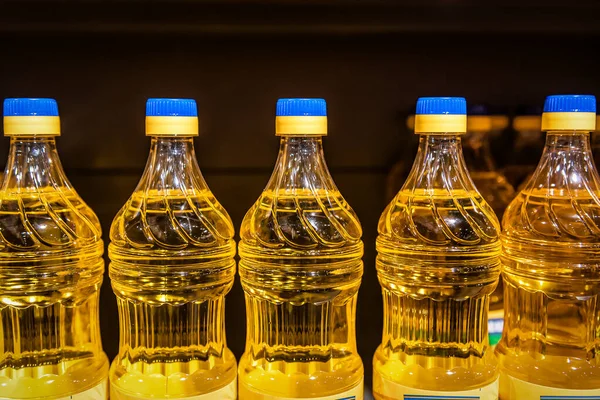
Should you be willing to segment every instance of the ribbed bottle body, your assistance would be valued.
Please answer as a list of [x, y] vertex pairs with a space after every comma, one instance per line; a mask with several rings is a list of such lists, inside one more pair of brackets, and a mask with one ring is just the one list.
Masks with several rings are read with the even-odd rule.
[[100, 225], [96, 216], [70, 185], [62, 169], [53, 138], [15, 138], [11, 142], [10, 154], [0, 195], [0, 397], [9, 399], [64, 398], [83, 396], [96, 400], [106, 400], [108, 361], [102, 350], [99, 322], [99, 292], [104, 273], [103, 248]]
[[361, 230], [357, 217], [334, 185], [324, 163], [320, 138], [299, 138], [283, 138], [276, 168], [266, 189], [244, 218], [241, 234], [239, 271], [246, 298], [247, 320], [246, 350], [239, 366], [240, 399], [330, 398], [355, 396], [362, 400], [363, 366], [356, 347], [355, 326], [356, 300], [363, 270]]
[[600, 291], [600, 276], [598, 269], [600, 258], [600, 179], [594, 166], [587, 133], [550, 132], [547, 136], [545, 149], [538, 167], [523, 190], [508, 208], [503, 221], [503, 273], [505, 284], [505, 323], [503, 337], [496, 350], [502, 368], [501, 393], [503, 399], [523, 399], [521, 392], [534, 388], [544, 394], [585, 395], [587, 389], [598, 395], [600, 391], [600, 367], [597, 355], [599, 341], [598, 324], [599, 319], [598, 298]]
[[191, 137], [167, 137], [153, 138], [146, 169], [137, 188], [113, 221], [109, 254], [111, 261], [109, 271], [113, 290], [117, 296], [120, 330], [120, 351], [110, 367], [111, 399], [176, 398], [202, 399], [207, 398], [236, 399], [236, 359], [227, 347], [225, 335], [225, 296], [232, 287], [236, 271], [234, 232], [230, 218], [204, 182], [196, 161]]
[[478, 391], [484, 400], [497, 395], [497, 365], [489, 346], [487, 322], [490, 297], [497, 285], [500, 268], [499, 224], [491, 208], [476, 189], [467, 172], [460, 148], [461, 141], [458, 135], [421, 135], [419, 151], [407, 182], [383, 213], [379, 221], [377, 245], [377, 271], [383, 294], [384, 316], [382, 342], [375, 354], [373, 391], [377, 399], [400, 398], [409, 395], [470, 395]]

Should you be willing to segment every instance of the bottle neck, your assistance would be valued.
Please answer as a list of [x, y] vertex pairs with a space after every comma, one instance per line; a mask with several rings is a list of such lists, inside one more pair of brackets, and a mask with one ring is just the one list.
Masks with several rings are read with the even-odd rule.
[[551, 132], [546, 133], [546, 140], [542, 156], [534, 174], [527, 186], [528, 188], [558, 190], [573, 190], [596, 191], [600, 190], [600, 180], [593, 158], [590, 143], [590, 132]]
[[11, 137], [8, 162], [5, 169], [5, 175], [2, 186], [3, 190], [17, 189], [18, 190], [36, 190], [47, 187], [53, 188], [60, 187], [70, 187], [59, 158], [54, 137], [20, 136]]
[[470, 132], [465, 135], [464, 144], [464, 156], [470, 172], [492, 172], [496, 170], [491, 153], [489, 139], [489, 132]]
[[476, 189], [469, 176], [463, 156], [461, 138], [460, 134], [450, 133], [446, 134], [421, 134], [419, 140], [419, 148], [411, 172], [404, 185], [403, 190], [423, 189], [427, 191], [440, 190], [448, 192], [456, 190], [472, 191]]
[[567, 152], [577, 154], [591, 152], [590, 141], [590, 136], [589, 132], [565, 132], [557, 131], [553, 132], [551, 131], [546, 133], [545, 150]]
[[151, 147], [149, 156], [144, 172], [136, 190], [155, 190], [159, 192], [172, 191], [180, 191], [188, 194], [195, 191], [206, 189], [206, 183], [202, 177], [195, 153], [193, 139], [192, 137], [165, 136], [153, 136], [151, 140]]
[[276, 190], [281, 189], [296, 192], [304, 189], [311, 190], [317, 189], [336, 190], [335, 185], [328, 170], [325, 160], [323, 149], [322, 136], [282, 136], [280, 146], [278, 158], [275, 169], [266, 189]]

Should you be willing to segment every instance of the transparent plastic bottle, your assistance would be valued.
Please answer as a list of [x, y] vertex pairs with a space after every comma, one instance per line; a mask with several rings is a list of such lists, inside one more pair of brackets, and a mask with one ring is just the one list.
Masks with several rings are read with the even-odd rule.
[[0, 194], [0, 399], [54, 399], [105, 400], [107, 396], [108, 360], [102, 349], [99, 324], [99, 293], [104, 271], [103, 246], [98, 218], [79, 196], [66, 177], [57, 152], [55, 138], [60, 135], [60, 124], [57, 104], [54, 99], [36, 99], [14, 98], [4, 100], [4, 134], [10, 137], [10, 150]]
[[501, 367], [500, 395], [502, 400], [525, 399], [559, 399], [584, 398], [597, 399], [600, 395], [600, 363], [597, 355], [600, 343], [598, 296], [600, 291], [600, 178], [594, 165], [589, 142], [589, 132], [594, 131], [596, 102], [594, 96], [550, 96], [546, 99], [541, 129], [547, 133], [545, 147], [539, 164], [531, 179], [509, 206], [504, 217], [502, 238], [503, 250], [502, 259], [505, 288], [505, 325], [502, 339], [496, 348]]
[[116, 216], [111, 227], [109, 253], [111, 261], [109, 271], [113, 289], [117, 297], [120, 322], [120, 350], [110, 369], [111, 400], [159, 399], [170, 398], [202, 400], [236, 400], [236, 359], [226, 345], [224, 319], [225, 296], [231, 288], [235, 277], [235, 254], [234, 229], [228, 214], [215, 198], [203, 178], [195, 156], [193, 139], [198, 133], [196, 101], [187, 99], [149, 99], [147, 103], [146, 134], [151, 137], [151, 149], [144, 173], [133, 194]]
[[363, 250], [361, 226], [357, 217], [336, 187], [326, 165], [322, 145], [322, 137], [327, 134], [326, 103], [320, 99], [280, 99], [277, 104], [276, 133], [282, 139], [276, 166], [267, 186], [258, 200], [247, 213], [242, 223], [239, 272], [246, 297], [247, 315], [246, 349], [239, 366], [239, 400], [272, 400], [300, 398], [337, 399], [363, 399], [363, 366], [356, 347], [355, 318], [357, 296], [363, 270]]
[[489, 299], [497, 284], [500, 270], [499, 223], [491, 208], [477, 190], [469, 176], [462, 154], [461, 136], [466, 130], [466, 101], [462, 98], [421, 98], [417, 103], [415, 133], [420, 134], [420, 145], [412, 170], [404, 186], [383, 213], [379, 221], [377, 243], [377, 272], [383, 292], [384, 318], [382, 342], [374, 356], [373, 390], [376, 399], [441, 398], [436, 396], [464, 396], [486, 400], [498, 398], [498, 374], [496, 360], [489, 346], [487, 319]]

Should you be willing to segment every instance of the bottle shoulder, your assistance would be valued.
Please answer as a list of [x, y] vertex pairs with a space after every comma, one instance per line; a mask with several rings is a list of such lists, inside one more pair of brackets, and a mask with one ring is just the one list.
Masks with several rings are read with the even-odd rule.
[[102, 254], [103, 246], [101, 236], [102, 232], [98, 218], [92, 210], [81, 198], [73, 188], [60, 186], [41, 187], [6, 189], [0, 191], [0, 253], [4, 256], [9, 257], [13, 254], [23, 257], [34, 257], [40, 253], [49, 254], [55, 252], [63, 252], [72, 253], [82, 251]]
[[229, 249], [234, 248], [234, 229], [232, 221], [225, 209], [209, 189], [183, 191], [179, 189], [167, 190], [138, 190], [134, 192], [114, 218], [110, 231], [110, 249], [128, 251], [140, 254], [147, 252], [160, 252], [169, 253], [178, 252], [183, 254], [213, 252], [217, 249], [222, 249], [226, 253], [230, 253]]
[[357, 257], [362, 256], [362, 229], [357, 215], [338, 190], [297, 188], [295, 189], [265, 190], [244, 217], [240, 232], [241, 239], [240, 248], [240, 256], [252, 253], [276, 253], [286, 256], [315, 256], [350, 253]]
[[563, 246], [570, 247], [574, 245], [600, 247], [600, 192], [586, 189], [563, 188], [559, 189], [549, 188], [542, 188], [538, 189], [526, 187], [515, 197], [506, 210], [503, 220], [503, 240], [506, 244], [528, 242], [533, 244], [558, 247]]
[[435, 189], [403, 189], [396, 196], [381, 215], [378, 226], [379, 237], [377, 243], [379, 252], [394, 251], [391, 249], [404, 248], [413, 252], [419, 248], [424, 251], [438, 252], [469, 251], [477, 248], [486, 249], [495, 249], [499, 247], [500, 225], [492, 209], [477, 191], [457, 190], [450, 191]]

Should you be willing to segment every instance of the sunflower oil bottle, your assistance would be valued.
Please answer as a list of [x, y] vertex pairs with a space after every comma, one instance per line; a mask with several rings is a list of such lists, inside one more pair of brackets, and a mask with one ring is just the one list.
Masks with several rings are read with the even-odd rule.
[[201, 174], [194, 151], [193, 139], [198, 133], [196, 101], [188, 99], [148, 99], [146, 115], [146, 134], [151, 137], [151, 148], [145, 170], [134, 192], [116, 216], [111, 227], [109, 253], [111, 261], [109, 271], [113, 289], [117, 297], [120, 322], [120, 350], [110, 369], [111, 400], [161, 399], [228, 400], [236, 399], [236, 361], [225, 340], [224, 311], [225, 296], [232, 286], [235, 274], [235, 256], [234, 230], [230, 217], [211, 192]]
[[461, 398], [490, 400], [498, 398], [498, 370], [496, 360], [489, 346], [487, 319], [489, 299], [497, 284], [500, 270], [499, 223], [492, 209], [477, 190], [469, 176], [462, 152], [461, 136], [466, 132], [466, 101], [462, 98], [434, 98], [419, 98], [414, 132], [420, 135], [419, 149], [410, 175], [402, 188], [383, 213], [379, 221], [377, 243], [377, 273], [383, 291], [384, 319], [382, 342], [374, 356], [373, 390], [376, 399]]
[[594, 165], [590, 147], [590, 133], [595, 127], [596, 102], [594, 96], [569, 95], [565, 96], [549, 96], [545, 103], [541, 129], [546, 132], [546, 142], [540, 162], [531, 179], [509, 206], [504, 216], [502, 238], [503, 250], [502, 261], [505, 286], [505, 323], [503, 336], [496, 349], [501, 369], [500, 398], [504, 400], [521, 399], [600, 399], [600, 362], [597, 354], [600, 342], [598, 295], [600, 291], [600, 178]]
[[107, 400], [108, 359], [102, 350], [99, 323], [99, 293], [104, 271], [103, 246], [99, 221], [94, 213], [83, 201], [65, 176], [57, 151], [55, 138], [61, 135], [57, 102], [52, 99], [13, 98], [4, 100], [4, 135], [10, 137], [10, 149], [0, 196], [0, 399], [48, 399]]
[[326, 103], [321, 99], [281, 99], [277, 102], [276, 133], [281, 139], [278, 159], [268, 184], [258, 200], [247, 213], [242, 223], [239, 271], [246, 298], [247, 318], [246, 349], [239, 366], [239, 400], [276, 400], [306, 398], [326, 400], [363, 399], [363, 366], [356, 347], [355, 318], [357, 296], [363, 270], [362, 230], [357, 216], [336, 187], [326, 165], [321, 140], [327, 133]]

